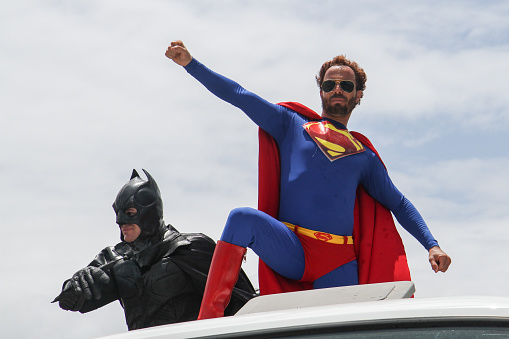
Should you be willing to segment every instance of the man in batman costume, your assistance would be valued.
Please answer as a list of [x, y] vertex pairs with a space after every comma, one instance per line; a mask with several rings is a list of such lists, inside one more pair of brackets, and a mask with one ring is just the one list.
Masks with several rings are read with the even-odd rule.
[[[201, 233], [179, 233], [172, 225], [166, 225], [163, 219], [163, 204], [157, 184], [147, 171], [143, 170], [149, 180], [143, 180], [134, 169], [130, 181], [123, 186], [113, 204], [117, 223], [121, 230], [121, 242], [116, 245], [103, 249], [88, 266], [75, 273], [72, 278], [64, 282], [61, 294], [54, 299], [62, 309], [85, 313], [103, 306], [118, 299], [124, 309], [126, 321], [129, 330], [137, 329], [197, 319], [215, 244], [213, 240]], [[247, 275], [241, 271], [234, 289], [231, 302], [226, 310], [226, 315], [233, 315], [250, 299], [256, 295]]]

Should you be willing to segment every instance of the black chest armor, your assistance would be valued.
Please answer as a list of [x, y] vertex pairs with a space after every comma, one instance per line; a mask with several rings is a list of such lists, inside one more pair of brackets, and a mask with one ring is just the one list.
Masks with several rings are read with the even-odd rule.
[[147, 268], [140, 268], [135, 261], [131, 260], [121, 262], [114, 266], [113, 273], [116, 282], [121, 303], [124, 309], [127, 325], [130, 330], [184, 321], [189, 321], [197, 318], [201, 302], [201, 294], [195, 286], [190, 276], [184, 272], [168, 257]]

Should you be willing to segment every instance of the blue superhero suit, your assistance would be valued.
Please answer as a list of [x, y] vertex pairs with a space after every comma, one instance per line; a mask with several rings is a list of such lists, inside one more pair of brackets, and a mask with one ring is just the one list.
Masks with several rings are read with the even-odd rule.
[[[392, 183], [383, 164], [374, 152], [366, 147], [346, 155], [331, 159], [323, 149], [323, 142], [309, 131], [309, 119], [284, 106], [273, 104], [246, 90], [238, 84], [212, 71], [194, 59], [184, 68], [215, 95], [239, 108], [262, 129], [267, 132], [276, 140], [280, 154], [281, 171], [279, 215], [277, 219], [257, 210], [249, 208], [238, 208], [231, 212], [220, 240], [239, 246], [252, 248], [257, 255], [274, 270], [285, 277], [296, 280], [302, 279], [306, 271], [307, 255], [298, 236], [281, 221], [316, 231], [343, 236], [351, 236], [353, 232], [355, 199], [357, 187], [361, 184], [370, 195], [393, 212], [400, 224], [409, 232], [428, 250], [438, 244], [431, 234], [424, 221], [410, 201], [404, 197]], [[352, 260], [313, 280], [313, 288], [358, 284], [356, 260]], [[345, 126], [335, 120], [323, 119], [321, 124], [333, 130], [348, 134]]]

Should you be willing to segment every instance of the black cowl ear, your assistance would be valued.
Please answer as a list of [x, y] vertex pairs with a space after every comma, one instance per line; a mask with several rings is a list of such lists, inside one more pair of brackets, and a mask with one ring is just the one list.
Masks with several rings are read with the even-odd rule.
[[134, 178], [139, 177], [139, 174], [138, 173], [134, 168], [130, 179], [131, 180]]
[[157, 184], [151, 175], [144, 169], [142, 169], [146, 176], [147, 176], [149, 185], [151, 187], [159, 194], [159, 189]]

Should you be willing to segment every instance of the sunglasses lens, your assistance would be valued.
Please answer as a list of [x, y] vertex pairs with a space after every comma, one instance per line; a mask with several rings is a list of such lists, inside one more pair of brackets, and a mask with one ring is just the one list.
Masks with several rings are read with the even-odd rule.
[[341, 88], [346, 92], [351, 93], [354, 89], [354, 83], [350, 81], [341, 81], [340, 84]]
[[334, 89], [336, 85], [335, 81], [331, 80], [327, 80], [322, 83], [322, 88], [323, 92], [327, 93], [333, 90]]
[[[351, 81], [345, 80], [339, 82], [342, 90], [348, 93], [351, 93], [354, 89], [354, 83]], [[323, 92], [327, 93], [333, 90], [336, 86], [336, 81], [332, 80], [327, 80], [322, 83], [322, 88]]]

